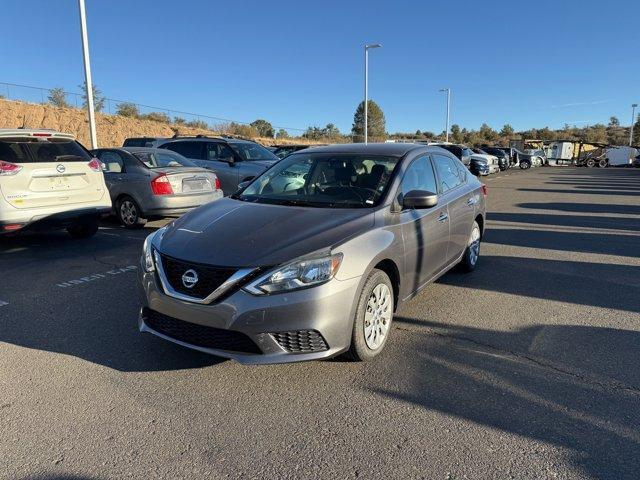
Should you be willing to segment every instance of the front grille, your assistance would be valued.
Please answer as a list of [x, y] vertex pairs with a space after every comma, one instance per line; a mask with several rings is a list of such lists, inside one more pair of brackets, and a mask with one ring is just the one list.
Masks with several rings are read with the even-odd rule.
[[[214, 291], [236, 272], [236, 268], [209, 266], [180, 260], [161, 254], [162, 267], [166, 277], [171, 287], [176, 291], [182, 294], [201, 299], [206, 297]], [[192, 288], [187, 288], [183, 282], [182, 277], [188, 270], [192, 270], [196, 272], [198, 280]]]
[[256, 344], [246, 335], [240, 332], [222, 329], [195, 324], [176, 319], [147, 308], [145, 308], [143, 312], [144, 321], [149, 327], [157, 332], [172, 338], [195, 346], [214, 349], [243, 353], [258, 354], [262, 353]]
[[310, 353], [328, 350], [328, 347], [323, 337], [318, 331], [312, 330], [300, 330], [298, 331], [289, 331], [285, 332], [271, 333], [273, 337], [278, 343], [282, 347], [288, 352], [293, 353]]

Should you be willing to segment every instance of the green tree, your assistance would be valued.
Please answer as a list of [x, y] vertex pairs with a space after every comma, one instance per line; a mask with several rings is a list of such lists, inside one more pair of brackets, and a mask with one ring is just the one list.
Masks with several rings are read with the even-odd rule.
[[191, 128], [200, 129], [208, 129], [208, 127], [207, 123], [201, 120], [192, 120], [188, 122], [185, 125]]
[[174, 124], [179, 125], [184, 125], [186, 124], [186, 120], [184, 118], [180, 117], [174, 117], [173, 122]]
[[[383, 112], [379, 105], [372, 100], [368, 100], [368, 106], [367, 133], [370, 138], [381, 139], [386, 137], [386, 120]], [[364, 136], [364, 100], [357, 107], [354, 115], [354, 119], [352, 129], [352, 134], [359, 139], [363, 140]]]
[[638, 115], [637, 119], [634, 125], [632, 144], [635, 146], [640, 146], [640, 115]]
[[56, 87], [52, 89], [51, 88], [48, 98], [49, 103], [57, 107], [69, 107], [68, 103], [66, 99], [66, 95], [62, 87]]
[[611, 116], [610, 119], [608, 126], [611, 127], [619, 127], [620, 125], [619, 119], [615, 116]]
[[134, 118], [138, 118], [140, 115], [137, 105], [133, 103], [127, 102], [122, 103], [118, 104], [116, 110], [116, 114], [121, 116]]
[[273, 127], [270, 122], [263, 119], [258, 119], [253, 122], [249, 125], [257, 131], [259, 136], [264, 137], [273, 137], [275, 132]]
[[499, 133], [500, 136], [509, 138], [513, 136], [515, 132], [514, 128], [509, 124], [505, 124]]
[[322, 136], [323, 136], [329, 139], [336, 138], [340, 136], [341, 136], [341, 134], [339, 130], [333, 123], [328, 123], [322, 130]]
[[302, 135], [303, 138], [314, 140], [317, 140], [323, 137], [324, 135], [323, 129], [320, 128], [316, 126], [311, 127], [311, 126], [307, 128], [307, 129]]
[[171, 121], [170, 117], [165, 113], [159, 112], [151, 112], [147, 114], [145, 114], [140, 116], [140, 118], [157, 122], [164, 123], [170, 123]]
[[[93, 99], [94, 105], [94, 111], [101, 112], [104, 108], [106, 102], [106, 98], [102, 94], [95, 84], [92, 84]], [[86, 81], [81, 85], [79, 87], [83, 93], [81, 97], [82, 97], [83, 101], [83, 108], [87, 108]]]
[[455, 124], [451, 125], [450, 130], [451, 135], [450, 137], [454, 144], [455, 143], [463, 143], [464, 139], [461, 130], [460, 126], [458, 124]]
[[288, 133], [285, 129], [281, 128], [277, 131], [276, 136], [276, 138], [282, 139], [287, 138], [289, 138], [289, 134]]
[[483, 122], [478, 133], [481, 140], [482, 141], [490, 143], [496, 140], [498, 135], [490, 126]]

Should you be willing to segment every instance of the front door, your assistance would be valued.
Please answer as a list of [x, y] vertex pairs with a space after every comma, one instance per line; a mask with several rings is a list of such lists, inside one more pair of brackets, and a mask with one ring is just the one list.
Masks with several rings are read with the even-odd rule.
[[207, 143], [206, 154], [206, 167], [214, 171], [219, 178], [224, 195], [227, 196], [232, 194], [237, 190], [240, 179], [240, 166], [234, 153], [229, 146], [223, 143], [213, 142]]
[[[412, 291], [416, 291], [444, 267], [447, 257], [447, 248], [449, 241], [449, 228], [448, 209], [446, 203], [440, 203], [434, 207], [423, 209], [401, 209], [400, 218], [405, 254], [405, 278], [403, 279]], [[407, 169], [403, 177], [398, 198], [401, 206], [403, 195], [412, 190], [422, 190], [437, 193], [437, 184], [431, 160], [428, 156], [423, 156], [414, 160]]]

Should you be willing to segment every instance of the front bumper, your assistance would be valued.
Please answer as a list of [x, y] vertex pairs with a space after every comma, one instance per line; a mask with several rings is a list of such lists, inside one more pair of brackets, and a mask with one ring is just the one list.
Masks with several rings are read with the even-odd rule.
[[[199, 304], [177, 299], [166, 295], [154, 272], [149, 273], [140, 268], [140, 281], [143, 305], [139, 317], [139, 329], [180, 345], [221, 357], [233, 359], [245, 364], [263, 364], [315, 360], [335, 356], [349, 349], [355, 311], [355, 305], [361, 277], [341, 281], [334, 279], [325, 284], [302, 290], [271, 295], [256, 296], [237, 288], [221, 300], [208, 304]], [[257, 348], [238, 351], [226, 348], [216, 348], [215, 339], [226, 331], [244, 336]], [[149, 315], [156, 312], [180, 327], [180, 331], [188, 331], [189, 335], [178, 335], [175, 328], [167, 329], [151, 326], [159, 323], [149, 321]], [[302, 344], [296, 339], [304, 338], [306, 344], [311, 335], [314, 347], [313, 351], [298, 348]], [[207, 336], [207, 342], [198, 340], [203, 335]]]

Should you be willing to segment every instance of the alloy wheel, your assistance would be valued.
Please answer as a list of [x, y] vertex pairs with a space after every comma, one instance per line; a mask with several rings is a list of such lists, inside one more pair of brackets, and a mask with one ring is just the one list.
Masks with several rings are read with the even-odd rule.
[[136, 221], [138, 216], [136, 207], [131, 200], [125, 200], [121, 202], [120, 209], [120, 216], [123, 222], [127, 225], [133, 225]]
[[479, 227], [475, 224], [471, 233], [469, 244], [469, 261], [472, 266], [476, 264], [479, 256], [480, 244], [480, 240], [481, 236]]
[[375, 286], [372, 291], [368, 300], [365, 313], [364, 325], [365, 341], [368, 348], [372, 350], [376, 350], [383, 344], [388, 333], [393, 313], [392, 310], [392, 295], [388, 286], [382, 283]]

